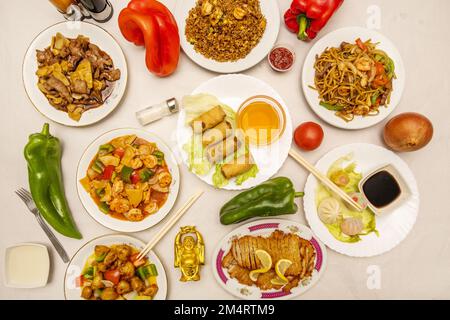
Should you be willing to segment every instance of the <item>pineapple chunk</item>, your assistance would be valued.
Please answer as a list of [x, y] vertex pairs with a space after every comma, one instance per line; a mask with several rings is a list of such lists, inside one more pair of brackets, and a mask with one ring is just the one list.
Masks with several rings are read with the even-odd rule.
[[100, 156], [98, 159], [106, 166], [111, 165], [115, 167], [119, 165], [120, 161], [121, 160], [117, 157], [110, 155], [106, 155], [104, 156]]
[[140, 188], [136, 189], [126, 189], [126, 193], [129, 201], [130, 203], [133, 207], [137, 207], [141, 202], [143, 198], [143, 190]]

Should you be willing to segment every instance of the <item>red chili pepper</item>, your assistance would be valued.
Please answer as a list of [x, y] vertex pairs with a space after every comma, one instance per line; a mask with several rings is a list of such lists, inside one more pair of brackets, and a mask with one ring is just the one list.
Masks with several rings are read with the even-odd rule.
[[178, 63], [180, 52], [180, 41], [177, 24], [171, 12], [161, 3], [155, 0], [131, 0], [126, 8], [120, 12], [118, 20], [120, 30], [125, 39], [133, 43], [138, 46], [145, 46], [146, 50], [146, 64], [149, 71], [160, 77], [168, 76], [174, 72]]
[[284, 20], [287, 27], [291, 32], [296, 33], [299, 39], [302, 40], [314, 39], [318, 33], [326, 24], [334, 13], [340, 6], [343, 2], [343, 0], [293, 0], [291, 5], [284, 15]]
[[115, 170], [115, 167], [113, 165], [109, 165], [107, 166], [106, 166], [103, 172], [102, 176], [102, 180], [109, 180], [111, 179], [113, 174]]
[[131, 175], [130, 180], [132, 184], [136, 184], [140, 181], [140, 177], [138, 173], [136, 171], [132, 171], [134, 172]]

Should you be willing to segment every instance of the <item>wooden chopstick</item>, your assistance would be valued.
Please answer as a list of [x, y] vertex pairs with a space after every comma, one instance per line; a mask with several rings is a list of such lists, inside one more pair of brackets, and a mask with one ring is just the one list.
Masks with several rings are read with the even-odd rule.
[[332, 182], [329, 178], [324, 175], [319, 171], [298, 153], [292, 149], [290, 149], [289, 154], [290, 156], [305, 168], [327, 187], [335, 193], [356, 210], [360, 212], [363, 210], [362, 206], [351, 198], [350, 196]]
[[139, 254], [135, 260], [139, 260], [143, 258], [164, 236], [174, 225], [181, 217], [194, 203], [203, 193], [205, 191], [200, 191], [191, 197], [170, 219], [159, 231], [154, 237], [144, 248]]

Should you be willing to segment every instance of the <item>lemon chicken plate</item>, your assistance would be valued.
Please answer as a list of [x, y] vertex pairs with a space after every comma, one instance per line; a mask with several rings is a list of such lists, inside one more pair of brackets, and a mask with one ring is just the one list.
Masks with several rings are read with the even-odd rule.
[[254, 285], [263, 290], [281, 289], [286, 292], [299, 285], [301, 280], [311, 277], [315, 264], [315, 251], [310, 242], [294, 234], [286, 233], [280, 230], [275, 230], [269, 237], [253, 236], [248, 235], [233, 239], [230, 249], [222, 261], [222, 267], [228, 270], [230, 277], [235, 279], [241, 284], [252, 286]]
[[172, 181], [172, 176], [165, 160], [164, 154], [155, 143], [149, 142], [134, 135], [127, 135], [118, 137], [100, 146], [97, 153], [90, 163], [85, 177], [79, 181], [102, 212], [120, 220], [133, 221], [141, 221], [147, 217], [154, 214], [163, 206], [167, 199]]

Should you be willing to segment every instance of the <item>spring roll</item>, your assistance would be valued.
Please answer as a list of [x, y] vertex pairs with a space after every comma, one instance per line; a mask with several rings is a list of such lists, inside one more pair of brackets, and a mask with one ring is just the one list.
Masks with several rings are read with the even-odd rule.
[[227, 121], [223, 121], [214, 127], [204, 132], [202, 138], [202, 142], [203, 146], [207, 146], [223, 140], [232, 134], [232, 124]]
[[204, 132], [209, 129], [214, 127], [225, 120], [226, 115], [224, 111], [221, 106], [216, 106], [193, 120], [190, 125], [193, 129], [195, 133], [200, 133]]
[[233, 158], [233, 160], [229, 162], [222, 165], [221, 169], [222, 173], [226, 179], [229, 179], [237, 176], [246, 172], [250, 170], [254, 164], [254, 163], [253, 159], [249, 153], [246, 154], [241, 156], [237, 158]]
[[240, 146], [242, 145], [242, 141], [235, 136], [233, 136], [213, 145], [208, 146], [206, 152], [208, 160], [213, 164], [222, 161], [227, 158], [228, 155], [232, 154], [237, 151]]

